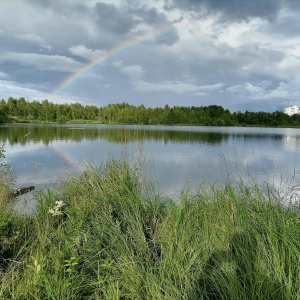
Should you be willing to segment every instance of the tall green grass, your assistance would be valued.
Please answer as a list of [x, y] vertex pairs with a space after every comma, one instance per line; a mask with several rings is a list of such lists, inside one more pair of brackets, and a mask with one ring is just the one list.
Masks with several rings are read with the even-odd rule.
[[9, 201], [9, 187], [12, 183], [13, 185], [14, 179], [13, 174], [12, 174], [10, 165], [4, 161], [5, 157], [5, 150], [3, 145], [0, 145], [0, 208], [6, 206]]
[[152, 184], [141, 180], [140, 167], [130, 166], [126, 160], [111, 160], [99, 169], [91, 168], [80, 177], [69, 178], [64, 184], [60, 194], [50, 192], [38, 195], [36, 212], [26, 216], [17, 215], [9, 209], [2, 209], [0, 216], [0, 270], [1, 274], [0, 299], [199, 299], [300, 299], [300, 216], [293, 208], [282, 205], [273, 195], [261, 191], [257, 185], [247, 185], [240, 182], [223, 186], [204, 184], [192, 193], [186, 190], [181, 193], [180, 201], [162, 200]]

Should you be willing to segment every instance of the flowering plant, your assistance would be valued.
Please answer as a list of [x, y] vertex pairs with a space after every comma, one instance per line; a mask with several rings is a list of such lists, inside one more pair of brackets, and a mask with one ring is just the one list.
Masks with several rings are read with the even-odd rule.
[[53, 215], [51, 216], [56, 216], [61, 215], [63, 214], [62, 209], [62, 207], [66, 205], [62, 200], [61, 201], [57, 201], [55, 202], [55, 206], [49, 210], [49, 213]]

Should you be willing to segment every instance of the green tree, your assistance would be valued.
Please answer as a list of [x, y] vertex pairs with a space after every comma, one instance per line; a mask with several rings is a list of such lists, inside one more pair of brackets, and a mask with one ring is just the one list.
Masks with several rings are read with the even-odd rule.
[[3, 98], [0, 102], [0, 123], [4, 123], [8, 121], [8, 117], [7, 116], [8, 112], [8, 108], [4, 99]]
[[9, 97], [7, 102], [8, 112], [11, 116], [16, 116], [18, 115], [17, 110], [17, 100], [11, 97]]

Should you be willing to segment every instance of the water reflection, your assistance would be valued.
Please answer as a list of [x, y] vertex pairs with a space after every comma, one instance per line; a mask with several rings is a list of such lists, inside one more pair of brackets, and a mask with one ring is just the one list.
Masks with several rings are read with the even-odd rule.
[[299, 146], [300, 140], [300, 136], [285, 135], [283, 139], [283, 145], [286, 150], [290, 152], [294, 152], [297, 151], [297, 147]]
[[111, 142], [120, 143], [145, 140], [151, 140], [156, 142], [173, 143], [177, 142], [182, 143], [198, 143], [219, 144], [224, 140], [228, 139], [228, 134], [224, 133], [205, 131], [207, 132], [172, 130], [168, 129], [162, 126], [152, 127], [146, 128], [142, 126], [123, 127], [119, 126], [106, 126], [72, 125], [46, 126], [28, 125], [25, 124], [21, 125], [16, 125], [12, 126], [8, 125], [0, 127], [0, 141], [12, 145], [18, 144], [25, 145], [32, 141], [35, 142], [42, 142], [46, 147], [50, 143], [57, 140], [64, 141], [71, 141], [80, 142], [84, 140], [93, 141], [93, 140], [102, 139]]
[[7, 158], [13, 165], [18, 178], [17, 185], [34, 185], [40, 188], [52, 186], [68, 173], [78, 173], [85, 169], [87, 162], [91, 162], [95, 165], [99, 165], [109, 157], [120, 158], [125, 150], [130, 157], [140, 156], [140, 151], [147, 161], [150, 161], [149, 166], [159, 185], [159, 190], [166, 193], [174, 193], [181, 190], [187, 181], [197, 183], [205, 181], [213, 182], [224, 180], [229, 176], [233, 180], [237, 180], [241, 177], [245, 180], [255, 180], [262, 183], [267, 181], [279, 189], [285, 181], [298, 174], [300, 167], [299, 155], [300, 143], [300, 130], [296, 129], [203, 127], [135, 126], [83, 125], [56, 125], [50, 126], [26, 124], [0, 126], [0, 142], [5, 143]]

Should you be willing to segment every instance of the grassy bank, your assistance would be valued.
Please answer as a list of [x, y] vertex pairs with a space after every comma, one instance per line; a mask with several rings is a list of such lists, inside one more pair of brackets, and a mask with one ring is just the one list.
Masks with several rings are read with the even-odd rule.
[[245, 186], [242, 182], [225, 186], [200, 186], [194, 194], [182, 192], [179, 202], [161, 200], [152, 185], [141, 180], [140, 169], [135, 166], [130, 167], [126, 161], [111, 161], [98, 170], [91, 169], [79, 178], [69, 178], [65, 183], [60, 194], [48, 193], [39, 195], [36, 213], [27, 216], [17, 215], [4, 203], [0, 212], [0, 270], [1, 274], [0, 299], [189, 299], [300, 299], [300, 217], [293, 207], [284, 207], [271, 196], [263, 192], [256, 186]]

